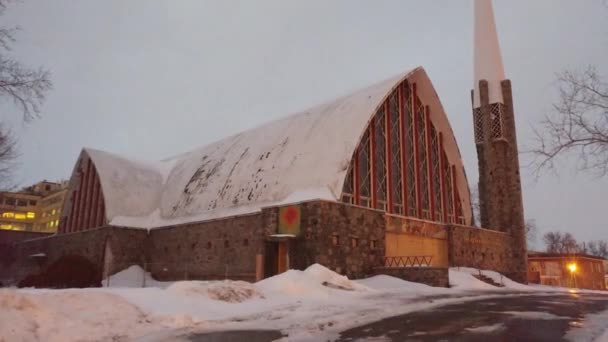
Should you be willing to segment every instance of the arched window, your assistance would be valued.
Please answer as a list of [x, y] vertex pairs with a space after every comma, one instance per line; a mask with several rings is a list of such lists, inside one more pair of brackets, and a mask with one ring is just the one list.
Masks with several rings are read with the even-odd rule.
[[455, 184], [455, 167], [450, 164], [443, 146], [441, 134], [431, 120], [429, 109], [416, 94], [416, 86], [406, 80], [395, 89], [378, 109], [365, 130], [347, 172], [341, 197], [343, 202], [383, 210], [390, 213], [441, 222], [464, 224], [463, 209]]

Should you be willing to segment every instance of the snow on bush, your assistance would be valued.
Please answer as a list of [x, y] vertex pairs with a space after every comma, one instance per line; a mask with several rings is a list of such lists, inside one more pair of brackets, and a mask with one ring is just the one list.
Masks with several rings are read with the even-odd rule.
[[349, 280], [348, 278], [330, 270], [322, 265], [314, 264], [303, 271], [295, 270], [291, 270], [272, 277], [268, 278], [256, 283], [257, 288], [266, 293], [277, 293], [287, 295], [310, 297], [327, 297], [331, 291], [338, 291], [342, 292], [351, 291], [362, 292], [371, 291], [371, 289], [354, 281]]
[[257, 290], [253, 284], [242, 281], [234, 281], [226, 280], [224, 281], [183, 281], [177, 282], [167, 288], [166, 291], [187, 296], [200, 296], [207, 297], [210, 299], [233, 303], [239, 303], [252, 298], [264, 298]]

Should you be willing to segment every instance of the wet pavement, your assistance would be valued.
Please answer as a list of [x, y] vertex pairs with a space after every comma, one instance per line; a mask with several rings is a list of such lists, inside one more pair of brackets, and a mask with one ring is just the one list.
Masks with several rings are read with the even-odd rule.
[[194, 342], [242, 342], [244, 341], [249, 342], [261, 342], [274, 341], [283, 337], [287, 336], [279, 331], [273, 330], [240, 330], [236, 331], [223, 331], [204, 333], [198, 333], [187, 335], [186, 340]]
[[449, 305], [388, 318], [342, 332], [339, 341], [480, 341], [565, 341], [564, 336], [568, 330], [574, 327], [585, 327], [586, 315], [608, 310], [608, 296], [581, 294], [557, 294], [543, 295], [535, 294], [492, 298]]

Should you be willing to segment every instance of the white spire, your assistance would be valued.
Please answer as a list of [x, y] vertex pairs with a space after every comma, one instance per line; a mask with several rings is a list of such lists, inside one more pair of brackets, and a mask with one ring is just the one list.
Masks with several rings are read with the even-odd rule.
[[492, 5], [492, 0], [474, 0], [474, 103], [474, 108], [480, 107], [479, 90], [479, 81], [484, 79], [488, 81], [489, 87], [489, 103], [503, 103], [502, 93], [500, 83], [505, 77], [504, 69], [496, 29]]

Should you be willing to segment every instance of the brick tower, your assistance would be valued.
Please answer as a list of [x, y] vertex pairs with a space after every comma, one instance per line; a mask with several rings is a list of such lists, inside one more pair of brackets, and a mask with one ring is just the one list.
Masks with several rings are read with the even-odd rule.
[[511, 271], [508, 276], [517, 281], [527, 283], [527, 251], [517, 144], [514, 112], [512, 98], [511, 83], [505, 76], [496, 30], [491, 0], [475, 0], [475, 15], [474, 88], [472, 96], [475, 141], [478, 157], [479, 179], [479, 197], [481, 220], [481, 227], [506, 232], [512, 236]]

